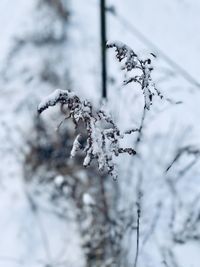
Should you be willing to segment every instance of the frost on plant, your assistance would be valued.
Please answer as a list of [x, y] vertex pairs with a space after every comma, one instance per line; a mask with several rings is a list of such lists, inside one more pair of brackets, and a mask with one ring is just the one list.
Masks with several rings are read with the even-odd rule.
[[[133, 75], [124, 81], [125, 85], [129, 83], [134, 82], [138, 83], [140, 85], [144, 95], [144, 104], [145, 102], [144, 108], [149, 109], [152, 104], [152, 100], [155, 93], [162, 98], [161, 94], [155, 86], [155, 85], [152, 80], [151, 73], [153, 69], [153, 67], [151, 63], [151, 58], [143, 59], [139, 58], [139, 56], [129, 47], [125, 44], [121, 42], [117, 41], [112, 41], [114, 42], [107, 42], [107, 48], [115, 48], [116, 54], [116, 58], [117, 58], [119, 62], [123, 62], [122, 69], [128, 71], [126, 72], [131, 72], [132, 70]], [[152, 52], [151, 55], [152, 57], [156, 57], [155, 56]]]
[[127, 153], [130, 155], [135, 155], [136, 153], [133, 148], [123, 148], [120, 146], [120, 142], [124, 137], [125, 135], [130, 134], [138, 130], [137, 129], [128, 131], [124, 133], [121, 133], [117, 126], [109, 116], [102, 110], [96, 111], [93, 107], [90, 102], [86, 100], [82, 100], [76, 95], [72, 92], [65, 90], [58, 89], [42, 101], [38, 107], [38, 112], [41, 113], [45, 110], [51, 106], [55, 106], [58, 102], [59, 103], [66, 105], [69, 114], [68, 118], [71, 118], [77, 130], [80, 123], [84, 125], [84, 128], [86, 132], [86, 144], [82, 145], [81, 139], [83, 139], [81, 132], [78, 134], [74, 141], [73, 146], [71, 152], [71, 156], [74, 157], [78, 151], [82, 150], [85, 154], [85, 156], [83, 164], [85, 167], [89, 166], [92, 161], [96, 159], [100, 170], [105, 170], [112, 176], [116, 179], [117, 177], [116, 167], [114, 161], [114, 157], [118, 156], [122, 153]]

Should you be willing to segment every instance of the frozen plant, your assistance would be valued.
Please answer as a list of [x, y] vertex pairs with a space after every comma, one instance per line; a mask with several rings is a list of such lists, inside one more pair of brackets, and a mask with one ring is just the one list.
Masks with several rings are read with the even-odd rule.
[[41, 113], [45, 110], [51, 106], [55, 106], [58, 102], [59, 104], [66, 105], [68, 112], [68, 117], [66, 118], [71, 118], [74, 124], [76, 129], [78, 130], [78, 126], [83, 124], [84, 129], [86, 133], [86, 144], [84, 145], [82, 133], [79, 133], [75, 139], [73, 145], [71, 152], [71, 156], [74, 157], [78, 151], [82, 150], [85, 154], [83, 166], [88, 167], [93, 160], [96, 159], [98, 164], [99, 170], [106, 170], [115, 180], [117, 177], [116, 166], [114, 162], [114, 157], [118, 156], [122, 153], [127, 153], [130, 155], [135, 155], [136, 153], [133, 148], [122, 148], [120, 145], [120, 141], [128, 134], [138, 131], [137, 129], [130, 130], [122, 134], [116, 124], [113, 121], [103, 110], [95, 110], [90, 102], [86, 100], [81, 100], [77, 95], [70, 91], [58, 89], [42, 101], [38, 107], [38, 112]]
[[[121, 147], [120, 142], [127, 134], [130, 134], [136, 131], [140, 132], [142, 129], [134, 129], [121, 133], [118, 127], [108, 115], [102, 109], [98, 110], [94, 109], [92, 105], [89, 101], [80, 99], [77, 95], [70, 91], [66, 91], [58, 89], [45, 99], [38, 107], [38, 112], [41, 113], [51, 106], [54, 106], [58, 103], [66, 105], [69, 115], [67, 118], [71, 118], [77, 130], [79, 125], [83, 125], [86, 133], [86, 143], [83, 142], [84, 137], [80, 130], [74, 141], [71, 153], [71, 157], [74, 157], [81, 149], [85, 154], [83, 166], [88, 167], [94, 159], [97, 161], [99, 170], [106, 171], [115, 179], [117, 178], [116, 166], [114, 158], [118, 156], [122, 153], [127, 153], [130, 155], [135, 155], [136, 151], [132, 148], [127, 147], [123, 148]], [[133, 71], [134, 75], [123, 82], [127, 84], [134, 81], [140, 85], [144, 95], [144, 109], [149, 109], [152, 103], [152, 98], [155, 93], [161, 97], [162, 96], [155, 86], [151, 77], [151, 73], [153, 69], [150, 58], [144, 59], [140, 59], [134, 51], [126, 45], [120, 42], [108, 42], [106, 47], [110, 48], [115, 47], [117, 52], [116, 56], [118, 60], [124, 62], [123, 69], [128, 72]], [[150, 54], [154, 57], [156, 55]]]
[[[130, 47], [123, 43], [118, 41], [109, 42], [111, 41], [107, 42], [107, 48], [115, 48], [116, 54], [116, 58], [117, 58], [119, 62], [123, 62], [122, 69], [123, 70], [127, 70], [125, 71], [129, 72], [133, 71], [133, 76], [126, 79], [124, 82], [125, 85], [129, 83], [134, 82], [139, 84], [143, 92], [144, 96], [144, 108], [149, 109], [152, 104], [152, 100], [155, 93], [162, 98], [163, 97], [159, 91], [155, 86], [154, 82], [152, 80], [151, 73], [153, 69], [153, 67], [151, 63], [151, 58], [143, 59], [139, 58], [139, 57]], [[157, 57], [152, 53], [150, 53], [151, 57]]]

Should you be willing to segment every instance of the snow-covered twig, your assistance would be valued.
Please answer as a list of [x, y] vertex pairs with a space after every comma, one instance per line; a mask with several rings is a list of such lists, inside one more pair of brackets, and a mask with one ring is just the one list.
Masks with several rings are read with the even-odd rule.
[[[152, 80], [151, 73], [153, 69], [153, 67], [151, 64], [151, 58], [144, 59], [144, 60], [140, 58], [139, 57], [132, 49], [125, 44], [121, 42], [117, 41], [112, 41], [114, 42], [107, 42], [107, 48], [115, 48], [116, 54], [116, 56], [119, 62], [123, 61], [124, 63], [122, 67], [122, 69], [127, 71], [128, 72], [134, 70], [135, 72], [133, 76], [126, 79], [124, 82], [125, 85], [132, 82], [138, 83], [140, 85], [144, 95], [144, 101], [145, 103], [144, 108], [149, 109], [152, 104], [152, 100], [154, 95], [156, 94], [160, 97], [162, 98], [163, 96], [155, 86], [155, 85]], [[155, 57], [155, 55], [151, 53], [151, 57]]]
[[85, 167], [89, 166], [93, 159], [97, 159], [99, 170], [105, 170], [116, 179], [117, 177], [116, 167], [114, 161], [114, 157], [118, 156], [122, 153], [127, 153], [130, 155], [135, 155], [136, 153], [133, 148], [124, 148], [120, 147], [120, 142], [126, 135], [138, 130], [131, 130], [122, 134], [117, 126], [109, 116], [102, 110], [95, 111], [91, 103], [85, 100], [82, 100], [76, 95], [72, 92], [65, 90], [58, 89], [50, 95], [39, 104], [38, 108], [38, 112], [41, 113], [45, 110], [51, 106], [54, 106], [58, 103], [65, 104], [69, 112], [69, 118], [71, 118], [76, 128], [80, 124], [78, 123], [83, 123], [84, 127], [86, 131], [86, 145], [84, 146], [80, 145], [81, 133], [76, 137], [72, 148], [71, 155], [73, 158], [76, 155], [78, 150], [83, 150], [85, 154], [83, 165]]

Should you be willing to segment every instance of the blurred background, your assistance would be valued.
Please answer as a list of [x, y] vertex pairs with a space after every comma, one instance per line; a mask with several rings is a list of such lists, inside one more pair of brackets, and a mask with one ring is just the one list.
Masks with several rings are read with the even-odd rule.
[[[200, 54], [199, 20], [200, 4], [199, 0], [126, 0], [122, 1], [118, 0], [20, 0], [16, 1], [0, 0], [0, 11], [1, 38], [0, 47], [0, 225], [0, 267], [14, 267], [18, 266], [35, 267], [130, 267], [199, 267], [200, 257], [200, 132], [200, 70], [199, 66]], [[97, 108], [103, 105], [120, 129], [142, 128], [140, 135], [129, 136], [123, 144], [135, 147], [138, 157], [122, 156], [116, 159], [118, 167], [118, 180], [114, 181], [108, 174], [99, 172], [95, 163], [86, 169], [82, 165], [84, 155], [80, 153], [73, 160], [69, 157], [76, 131], [72, 122], [68, 120], [58, 126], [65, 116], [65, 112], [58, 106], [50, 109], [38, 117], [37, 107], [41, 100], [57, 88], [72, 90], [83, 99], [88, 99]], [[153, 79], [164, 98], [155, 97], [151, 109], [144, 114], [142, 92], [132, 83], [124, 87], [123, 81], [126, 77], [115, 57], [114, 51], [105, 49], [106, 40], [116, 40], [127, 44], [142, 57], [155, 53]], [[102, 98], [102, 60], [106, 62], [107, 75], [103, 77], [108, 99]]]

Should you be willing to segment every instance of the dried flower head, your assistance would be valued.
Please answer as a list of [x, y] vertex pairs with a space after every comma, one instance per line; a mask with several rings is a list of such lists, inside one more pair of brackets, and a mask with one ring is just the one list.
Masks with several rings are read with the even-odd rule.
[[[153, 67], [151, 63], [152, 59], [150, 58], [144, 59], [140, 59], [138, 55], [129, 47], [125, 44], [121, 42], [117, 41], [112, 41], [114, 42], [107, 42], [107, 48], [115, 48], [116, 54], [116, 58], [117, 58], [119, 62], [123, 62], [122, 69], [127, 71], [128, 72], [134, 71], [133, 72], [133, 76], [128, 78], [124, 82], [125, 85], [129, 83], [134, 82], [138, 83], [140, 85], [144, 95], [144, 108], [149, 109], [152, 104], [153, 97], [155, 93], [162, 98], [161, 94], [155, 86], [155, 85], [152, 80], [151, 73], [153, 71]], [[151, 52], [150, 56], [154, 57], [156, 56], [152, 53]]]
[[93, 108], [91, 102], [84, 100], [82, 100], [76, 95], [72, 92], [58, 89], [42, 101], [38, 107], [38, 112], [41, 113], [45, 110], [51, 106], [55, 106], [57, 103], [66, 104], [69, 114], [68, 118], [71, 118], [76, 128], [81, 123], [83, 124], [86, 132], [86, 146], [81, 145], [81, 133], [78, 134], [74, 141], [73, 146], [71, 152], [71, 156], [74, 157], [78, 151], [82, 150], [85, 154], [83, 166], [87, 167], [95, 159], [97, 160], [98, 166], [100, 170], [105, 170], [116, 179], [117, 177], [116, 166], [114, 162], [114, 157], [118, 156], [122, 153], [127, 153], [130, 155], [135, 155], [136, 153], [133, 148], [124, 148], [120, 147], [120, 140], [124, 138], [125, 135], [130, 134], [138, 130], [136, 129], [130, 130], [122, 134], [116, 125], [110, 117], [102, 110], [97, 111]]

